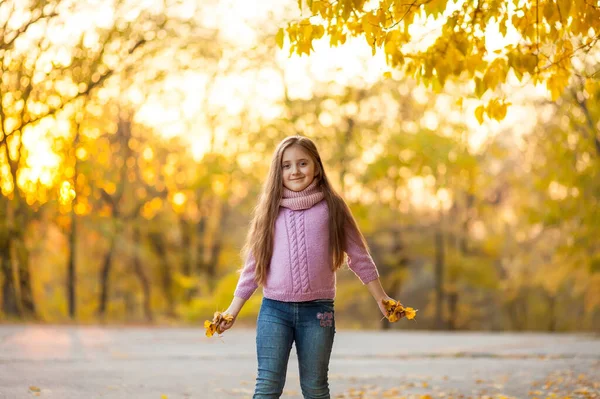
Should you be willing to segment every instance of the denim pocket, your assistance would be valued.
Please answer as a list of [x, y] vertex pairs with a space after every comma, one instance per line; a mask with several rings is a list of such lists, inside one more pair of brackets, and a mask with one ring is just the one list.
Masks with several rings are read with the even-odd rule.
[[335, 313], [333, 303], [321, 303], [317, 312], [316, 317], [319, 321], [320, 327], [334, 327]]

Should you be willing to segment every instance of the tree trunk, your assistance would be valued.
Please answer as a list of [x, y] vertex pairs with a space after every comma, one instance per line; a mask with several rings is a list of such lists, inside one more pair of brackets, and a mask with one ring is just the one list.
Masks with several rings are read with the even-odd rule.
[[22, 314], [18, 299], [12, 267], [10, 253], [10, 247], [11, 243], [9, 237], [3, 237], [0, 243], [0, 265], [3, 277], [2, 296], [2, 311], [7, 316], [20, 317]]
[[346, 118], [347, 125], [347, 129], [344, 135], [344, 139], [342, 145], [342, 154], [340, 160], [340, 190], [343, 196], [345, 193], [345, 177], [347, 173], [348, 166], [347, 157], [347, 149], [351, 141], [355, 124], [354, 119], [350, 117]]
[[[201, 216], [200, 219], [196, 225], [195, 250], [195, 266], [193, 274], [196, 276], [202, 276], [205, 272], [206, 265], [205, 262], [205, 239], [207, 220], [207, 216]], [[198, 287], [193, 287], [189, 292], [187, 296], [189, 301], [198, 294]]]
[[182, 241], [182, 273], [187, 277], [192, 277], [192, 260], [190, 254], [192, 233], [191, 228], [191, 224], [181, 215], [179, 221], [181, 231]]
[[103, 264], [100, 275], [101, 291], [99, 300], [98, 317], [103, 321], [106, 314], [109, 290], [110, 290], [110, 271], [112, 264], [112, 260], [116, 244], [117, 233], [115, 233], [112, 238], [109, 245], [109, 249], [105, 256]]
[[548, 331], [553, 332], [555, 332], [557, 323], [556, 316], [556, 295], [552, 295], [548, 294], [549, 316], [549, 318]]
[[13, 256], [12, 261], [14, 261], [13, 267], [16, 267], [16, 284], [15, 291], [16, 295], [15, 300], [17, 300], [21, 311], [21, 316], [27, 318], [37, 318], [36, 310], [31, 281], [31, 277], [29, 267], [29, 251], [26, 246], [25, 237], [25, 230], [29, 224], [32, 217], [32, 211], [18, 194], [15, 192], [13, 201], [9, 201], [8, 210], [15, 213], [7, 215], [7, 224], [10, 235], [8, 250], [8, 256], [10, 260], [11, 249]]
[[2, 292], [2, 310], [5, 315], [11, 317], [21, 317], [20, 302], [17, 293], [13, 271], [10, 252], [11, 244], [11, 235], [9, 221], [9, 208], [10, 204], [8, 199], [0, 194], [0, 269], [3, 275]]
[[435, 323], [436, 329], [444, 329], [444, 314], [443, 310], [444, 304], [444, 276], [445, 260], [444, 237], [442, 229], [443, 215], [443, 211], [440, 209], [440, 222], [437, 227], [435, 233], [435, 295], [436, 300]]
[[219, 257], [222, 249], [223, 229], [226, 224], [227, 218], [229, 214], [230, 209], [226, 201], [223, 201], [221, 208], [221, 221], [220, 223], [221, 229], [215, 232], [215, 238], [212, 246], [210, 255], [210, 259], [207, 265], [207, 275], [210, 289], [212, 290], [215, 286], [216, 281], [217, 269]]
[[447, 330], [456, 330], [457, 326], [456, 324], [458, 303], [459, 297], [458, 292], [454, 291], [448, 293], [447, 297], [448, 303], [448, 310], [449, 314], [447, 326]]
[[525, 292], [525, 299], [523, 293], [519, 292], [514, 299], [510, 300], [507, 305], [508, 314], [511, 321], [513, 329], [519, 331], [524, 331], [527, 327], [527, 320], [528, 312], [526, 300], [527, 300]]
[[69, 316], [72, 320], [76, 320], [76, 244], [77, 224], [76, 215], [73, 209], [71, 211], [71, 227], [69, 237], [69, 251], [67, 269], [67, 280], [66, 282], [67, 290], [68, 308]]
[[79, 169], [79, 165], [77, 155], [77, 150], [79, 145], [81, 124], [77, 122], [73, 143], [73, 147], [70, 153], [70, 157], [74, 160], [74, 176], [73, 181], [76, 193], [75, 202], [72, 204], [70, 214], [71, 218], [69, 240], [69, 251], [67, 269], [67, 280], [66, 284], [67, 288], [68, 309], [69, 317], [73, 320], [75, 320], [77, 316], [76, 297], [77, 277], [76, 279], [76, 257], [77, 253], [76, 248], [77, 243], [76, 239], [77, 235], [77, 216], [74, 209], [79, 194], [77, 181]]
[[[182, 238], [182, 262], [181, 269], [183, 274], [187, 277], [193, 277], [194, 273], [192, 263], [192, 252], [194, 248], [192, 243], [193, 231], [193, 225], [182, 216], [180, 216], [179, 222]], [[184, 294], [184, 301], [189, 302], [194, 295], [195, 287], [189, 287]]]
[[206, 230], [207, 220], [206, 216], [201, 216], [200, 220], [196, 226], [196, 238], [197, 242], [196, 253], [196, 271], [197, 275], [201, 275], [204, 271], [205, 267], [205, 244], [204, 242]]
[[527, 297], [526, 293], [524, 298], [520, 297], [518, 298], [517, 305], [518, 312], [519, 318], [520, 330], [525, 330], [529, 327], [527, 322], [528, 318], [528, 310]]
[[139, 280], [142, 288], [143, 296], [143, 308], [146, 321], [151, 322], [153, 321], [153, 316], [151, 306], [151, 290], [148, 278], [141, 264], [140, 253], [142, 243], [141, 242], [139, 226], [134, 226], [133, 234], [134, 236], [134, 260], [133, 264], [135, 273]]
[[32, 286], [31, 281], [31, 276], [29, 266], [29, 251], [26, 247], [24, 238], [21, 231], [17, 236], [17, 240], [12, 241], [15, 247], [16, 257], [18, 264], [18, 280], [20, 288], [21, 305], [23, 313], [22, 316], [26, 318], [31, 318], [36, 319], [37, 315]]
[[175, 316], [175, 304], [172, 290], [173, 280], [172, 272], [166, 256], [166, 246], [164, 242], [164, 239], [161, 234], [157, 233], [150, 234], [150, 239], [156, 254], [158, 254], [161, 273], [161, 284], [163, 291], [163, 293], [167, 301], [167, 315], [173, 317]]

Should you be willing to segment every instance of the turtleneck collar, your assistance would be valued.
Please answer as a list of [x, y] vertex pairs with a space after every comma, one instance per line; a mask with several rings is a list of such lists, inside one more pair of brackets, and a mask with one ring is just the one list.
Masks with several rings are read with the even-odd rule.
[[318, 186], [319, 179], [315, 178], [306, 188], [298, 192], [290, 190], [283, 186], [283, 191], [282, 198], [279, 205], [294, 210], [308, 209], [320, 201], [324, 198], [324, 194]]

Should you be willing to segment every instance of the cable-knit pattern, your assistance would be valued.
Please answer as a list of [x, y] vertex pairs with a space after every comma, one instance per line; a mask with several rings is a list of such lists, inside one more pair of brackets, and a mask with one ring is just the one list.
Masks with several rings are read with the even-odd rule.
[[[325, 201], [321, 201], [308, 208], [296, 211], [281, 205], [274, 227], [273, 252], [263, 289], [264, 297], [273, 300], [288, 302], [302, 302], [320, 299], [334, 299], [336, 292], [336, 276], [331, 267], [329, 232], [329, 204]], [[364, 285], [375, 280], [380, 276], [367, 248], [363, 244], [358, 229], [347, 221], [344, 226], [346, 230], [346, 239], [343, 244], [348, 257], [348, 266]], [[260, 284], [255, 281], [256, 261], [249, 253], [233, 296], [248, 300]]]
[[297, 228], [296, 212], [291, 210], [289, 211], [290, 227], [290, 244], [291, 260], [292, 280], [293, 292], [298, 294], [301, 290], [301, 271], [300, 273], [301, 266], [299, 262], [299, 250]]
[[308, 269], [307, 250], [305, 230], [304, 216], [304, 212], [300, 212], [302, 213], [298, 213], [298, 242], [299, 248], [298, 248], [300, 271], [301, 269], [301, 284], [302, 292], [305, 293], [310, 290]]

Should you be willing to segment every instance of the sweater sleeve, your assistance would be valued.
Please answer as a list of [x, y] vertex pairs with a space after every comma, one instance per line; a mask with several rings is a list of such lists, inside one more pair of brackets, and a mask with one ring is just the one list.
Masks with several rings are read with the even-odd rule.
[[376, 266], [372, 258], [367, 249], [363, 244], [358, 231], [347, 220], [346, 225], [346, 252], [348, 256], [348, 265], [364, 285], [379, 278], [379, 274]]
[[253, 256], [250, 253], [247, 258], [236, 287], [234, 292], [234, 296], [247, 300], [251, 297], [258, 287], [258, 284], [254, 281], [255, 273], [256, 262]]

